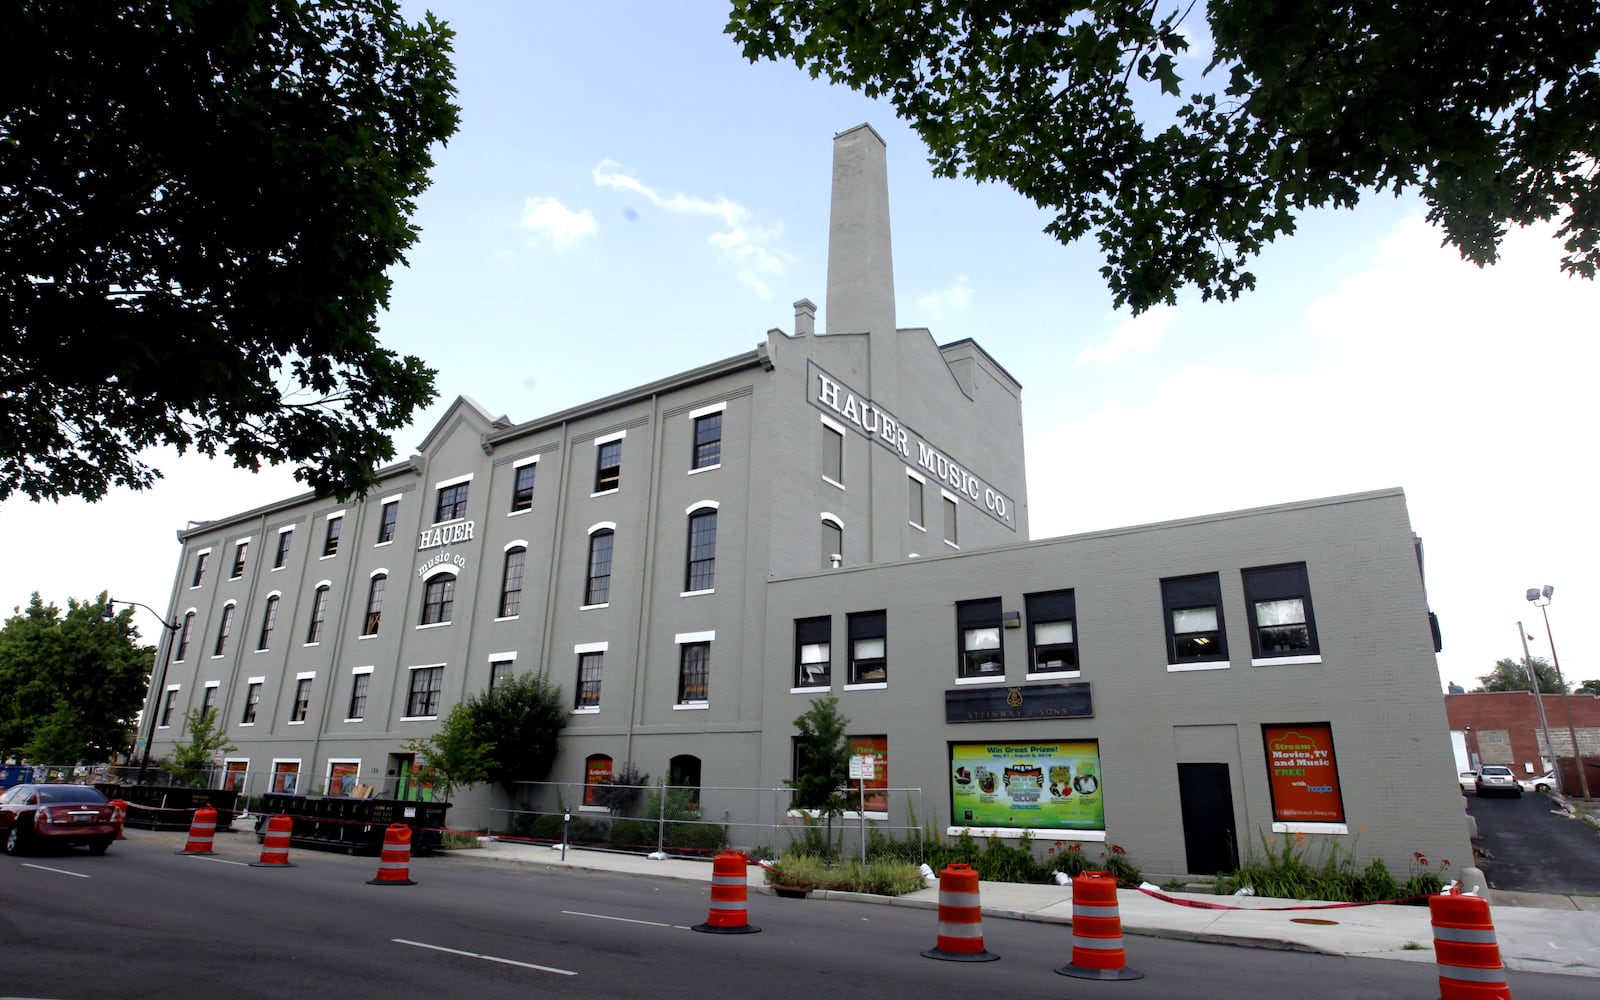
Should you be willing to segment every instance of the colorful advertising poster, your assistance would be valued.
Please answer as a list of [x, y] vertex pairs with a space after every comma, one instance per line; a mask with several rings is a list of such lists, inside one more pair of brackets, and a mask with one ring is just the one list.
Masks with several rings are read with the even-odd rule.
[[603, 804], [599, 796], [599, 786], [607, 784], [612, 780], [612, 758], [604, 755], [596, 755], [586, 760], [585, 785], [582, 803], [585, 806], [602, 806]]
[[1275, 820], [1282, 822], [1345, 822], [1330, 724], [1321, 723], [1282, 726], [1265, 725], [1263, 730]]
[[[865, 812], [888, 812], [888, 787], [887, 736], [852, 736], [848, 738], [851, 756], [867, 756], [875, 759], [874, 776], [865, 780]], [[862, 795], [862, 781], [851, 780], [851, 799], [853, 803]]]
[[952, 815], [955, 826], [1076, 830], [1104, 830], [1103, 787], [1097, 741], [1065, 741], [1061, 742], [1008, 742], [954, 743], [950, 745]]

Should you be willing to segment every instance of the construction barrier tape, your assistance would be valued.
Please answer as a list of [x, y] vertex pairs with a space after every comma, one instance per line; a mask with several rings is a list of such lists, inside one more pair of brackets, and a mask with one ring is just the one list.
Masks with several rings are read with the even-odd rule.
[[1427, 899], [1428, 895], [1422, 895], [1366, 902], [1341, 902], [1311, 905], [1272, 907], [1245, 907], [1176, 898], [1161, 892], [1153, 885], [1146, 883], [1138, 887], [1141, 892], [1168, 903], [1200, 909], [1269, 911], [1290, 910], [1314, 910], [1357, 907], [1377, 905], [1391, 905], [1411, 903]]

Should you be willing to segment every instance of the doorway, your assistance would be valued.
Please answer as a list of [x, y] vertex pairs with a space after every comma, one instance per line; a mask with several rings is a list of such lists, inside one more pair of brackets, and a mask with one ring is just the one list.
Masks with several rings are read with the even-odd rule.
[[1237, 837], [1228, 763], [1177, 763], [1187, 869], [1190, 874], [1205, 875], [1234, 872], [1238, 867]]

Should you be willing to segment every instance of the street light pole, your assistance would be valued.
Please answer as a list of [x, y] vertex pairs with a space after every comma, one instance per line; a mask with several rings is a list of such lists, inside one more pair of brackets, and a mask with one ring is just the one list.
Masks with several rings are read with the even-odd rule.
[[[1556, 773], [1556, 780], [1563, 794], [1568, 794], [1559, 769], [1556, 765], [1556, 756], [1549, 732], [1546, 714], [1543, 704], [1538, 676], [1529, 654], [1527, 642], [1530, 637], [1525, 631], [1522, 621], [1518, 621], [1519, 638], [1524, 650], [1524, 660], [1531, 684], [1531, 690], [1535, 697], [1545, 743], [1545, 749], [1550, 752], [1551, 767]], [[1544, 763], [1541, 755], [1540, 767], [1543, 774]]]
[[[156, 725], [159, 721], [156, 699], [165, 686], [165, 678], [170, 655], [170, 641], [182, 625], [176, 621], [169, 621], [152, 607], [136, 601], [123, 601], [122, 603], [140, 607], [156, 615], [166, 630], [162, 642], [158, 644], [159, 678], [151, 690], [151, 696], [147, 698], [146, 711], [150, 718], [150, 725], [142, 755], [136, 780], [138, 784], [143, 784], [149, 763]], [[114, 620], [116, 616], [113, 605], [118, 602], [108, 597], [106, 604], [101, 616], [106, 621]]]
[[1547, 629], [1547, 637], [1550, 643], [1553, 663], [1556, 671], [1561, 700], [1565, 711], [1582, 795], [1586, 801], [1591, 799], [1583, 757], [1577, 738], [1566, 690], [1566, 685], [1562, 676], [1548, 616], [1547, 608], [1553, 595], [1553, 586], [1546, 585], [1541, 589], [1529, 588], [1526, 593], [1526, 599], [1541, 609]]

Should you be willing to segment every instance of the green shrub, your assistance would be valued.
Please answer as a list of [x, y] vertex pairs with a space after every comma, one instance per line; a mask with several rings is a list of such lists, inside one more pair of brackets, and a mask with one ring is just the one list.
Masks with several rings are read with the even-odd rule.
[[665, 832], [665, 845], [671, 850], [710, 854], [720, 851], [726, 844], [726, 835], [723, 827], [711, 823], [689, 822], [668, 823]]
[[438, 849], [443, 850], [477, 849], [481, 847], [477, 834], [472, 832], [451, 831], [447, 830], [442, 833]]
[[638, 820], [620, 820], [612, 823], [610, 832], [611, 842], [619, 846], [654, 846], [657, 842], [658, 823]]
[[857, 858], [831, 864], [816, 856], [804, 854], [788, 854], [764, 869], [767, 884], [814, 890], [849, 891], [895, 896], [919, 890], [925, 886], [918, 866], [909, 862], [892, 860], [874, 861], [863, 867]]
[[1031, 856], [1031, 838], [1025, 832], [1018, 847], [1011, 847], [1003, 843], [998, 836], [990, 835], [986, 848], [977, 858], [974, 865], [983, 881], [1026, 883], [1045, 881], [1045, 873]]

